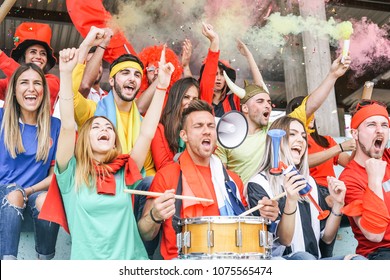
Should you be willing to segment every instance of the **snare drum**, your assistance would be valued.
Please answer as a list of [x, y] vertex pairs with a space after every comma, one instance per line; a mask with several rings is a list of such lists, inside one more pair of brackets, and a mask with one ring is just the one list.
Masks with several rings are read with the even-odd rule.
[[210, 216], [206, 217], [202, 217], [186, 218], [181, 220], [182, 232], [177, 235], [177, 243], [180, 253], [178, 258], [189, 259], [234, 259], [238, 258], [243, 259], [269, 259], [271, 255], [272, 239], [272, 235], [268, 233], [268, 227], [269, 221], [261, 217], [249, 216], [242, 217], [236, 216]]

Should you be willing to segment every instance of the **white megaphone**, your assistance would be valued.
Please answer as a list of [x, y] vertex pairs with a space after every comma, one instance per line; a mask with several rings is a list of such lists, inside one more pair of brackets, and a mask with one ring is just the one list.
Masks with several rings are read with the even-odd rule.
[[217, 124], [217, 129], [216, 127], [218, 142], [224, 147], [230, 149], [236, 148], [242, 144], [246, 137], [248, 132], [248, 124], [246, 119], [242, 113], [238, 111], [233, 110], [228, 112], [224, 114], [221, 118], [215, 117], [215, 120]]

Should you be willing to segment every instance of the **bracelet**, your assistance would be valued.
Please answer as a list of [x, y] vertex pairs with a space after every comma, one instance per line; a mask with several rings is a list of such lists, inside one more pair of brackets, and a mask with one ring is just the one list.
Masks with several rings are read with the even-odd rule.
[[344, 152], [344, 150], [341, 144], [339, 144], [339, 146], [341, 150], [341, 152]]
[[156, 89], [159, 90], [166, 91], [168, 89], [166, 88], [161, 88], [157, 86], [156, 85]]
[[32, 188], [32, 193], [31, 194], [35, 193], [35, 190], [33, 186], [30, 186], [31, 190]]
[[283, 209], [283, 214], [288, 215], [292, 215], [296, 213], [298, 207], [296, 207], [296, 208], [292, 213], [288, 213], [284, 212], [284, 211]]
[[158, 224], [161, 224], [165, 221], [163, 220], [156, 220], [153, 215], [152, 212], [152, 210], [155, 208], [151, 208], [150, 213], [149, 211], [150, 216], [153, 221], [154, 222]]
[[74, 99], [74, 97], [72, 96], [68, 98], [65, 98], [60, 95], [59, 94], [59, 99], [66, 101], [69, 101]]
[[106, 48], [100, 45], [97, 46], [101, 48], [105, 50], [106, 50]]
[[335, 216], [337, 217], [341, 217], [344, 215], [342, 213], [338, 214], [333, 211], [333, 209], [331, 209], [331, 213]]

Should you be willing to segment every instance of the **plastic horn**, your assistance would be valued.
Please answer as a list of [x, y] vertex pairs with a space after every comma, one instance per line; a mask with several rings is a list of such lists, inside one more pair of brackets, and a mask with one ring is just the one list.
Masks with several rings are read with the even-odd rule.
[[350, 44], [350, 40], [348, 38], [346, 41], [345, 39], [343, 45], [342, 54], [341, 63], [344, 63], [346, 55], [347, 56], [348, 56]]
[[278, 175], [282, 174], [282, 166], [280, 166], [279, 161], [279, 150], [282, 137], [287, 133], [283, 130], [279, 129], [273, 129], [268, 131], [268, 135], [270, 136], [272, 141], [273, 157], [273, 168], [271, 168], [269, 172], [273, 175]]
[[261, 81], [263, 89], [269, 94], [270, 94], [267, 86], [266, 85], [264, 81]]
[[232, 81], [231, 80], [228, 76], [224, 70], [223, 73], [223, 74], [228, 87], [229, 87], [231, 91], [235, 94], [241, 99], [244, 97], [246, 93], [244, 89], [238, 86]]
[[[329, 210], [322, 210], [321, 208], [315, 200], [311, 195], [312, 188], [310, 184], [305, 180], [307, 179], [301, 179], [299, 180], [304, 180], [306, 183], [306, 187], [299, 191], [299, 194], [302, 196], [306, 196], [310, 199], [311, 203], [315, 206], [319, 213], [318, 217], [316, 217], [320, 220], [322, 220], [329, 216], [330, 212]], [[300, 174], [298, 170], [292, 165], [289, 165], [283, 172], [283, 174], [286, 174], [293, 170], [297, 172], [297, 174]]]

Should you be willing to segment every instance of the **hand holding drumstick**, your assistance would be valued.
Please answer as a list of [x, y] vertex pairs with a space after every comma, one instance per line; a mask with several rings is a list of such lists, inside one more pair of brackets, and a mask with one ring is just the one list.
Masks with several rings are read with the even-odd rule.
[[245, 216], [257, 210], [259, 210], [261, 216], [268, 219], [272, 221], [275, 221], [278, 216], [279, 212], [279, 209], [277, 200], [286, 195], [286, 193], [284, 192], [280, 194], [271, 199], [264, 197], [260, 200], [259, 199], [258, 205], [254, 207], [239, 215], [240, 216]]

